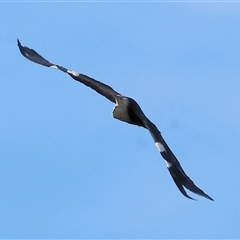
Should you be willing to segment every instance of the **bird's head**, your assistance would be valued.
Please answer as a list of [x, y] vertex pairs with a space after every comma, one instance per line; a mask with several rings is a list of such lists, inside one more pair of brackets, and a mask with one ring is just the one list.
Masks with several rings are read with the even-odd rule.
[[115, 96], [117, 106], [118, 105], [123, 105], [121, 104], [127, 105], [128, 103], [128, 98], [122, 95], [119, 94]]

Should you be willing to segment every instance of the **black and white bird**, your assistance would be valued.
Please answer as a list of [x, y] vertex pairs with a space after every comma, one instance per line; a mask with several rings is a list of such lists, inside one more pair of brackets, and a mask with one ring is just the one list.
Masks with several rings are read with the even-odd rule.
[[121, 121], [125, 122], [145, 128], [149, 131], [154, 141], [156, 146], [166, 163], [167, 168], [171, 175], [175, 183], [182, 194], [187, 198], [195, 200], [186, 193], [184, 187], [194, 193], [213, 201], [213, 199], [194, 184], [192, 180], [188, 177], [182, 168], [179, 162], [163, 138], [160, 131], [157, 128], [145, 115], [138, 104], [135, 100], [129, 97], [122, 95], [109, 86], [101, 82], [87, 76], [58, 65], [52, 63], [47, 60], [40, 55], [35, 51], [25, 46], [22, 46], [19, 40], [17, 40], [19, 49], [22, 55], [28, 59], [36, 63], [52, 68], [60, 70], [68, 74], [75, 80], [82, 83], [87, 86], [91, 88], [108, 99], [115, 104], [113, 112], [113, 117]]

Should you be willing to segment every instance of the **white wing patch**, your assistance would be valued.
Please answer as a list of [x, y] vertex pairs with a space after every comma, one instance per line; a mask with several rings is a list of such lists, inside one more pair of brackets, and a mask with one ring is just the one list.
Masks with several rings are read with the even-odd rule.
[[[155, 142], [155, 146], [157, 147], [160, 152], [164, 152], [165, 151], [166, 153], [166, 150], [163, 145], [159, 142]], [[172, 165], [172, 163], [169, 163], [169, 162], [165, 160], [165, 161], [167, 168], [170, 168]]]
[[155, 146], [157, 147], [160, 152], [166, 151], [163, 145], [159, 142], [155, 142]]
[[74, 75], [76, 77], [80, 76], [78, 75], [80, 74], [72, 70], [67, 70], [68, 73]]
[[169, 163], [169, 162], [165, 160], [165, 161], [167, 168], [170, 168], [172, 165], [172, 163]]
[[59, 68], [55, 65], [51, 65], [53, 66], [49, 66], [54, 69], [58, 69]]

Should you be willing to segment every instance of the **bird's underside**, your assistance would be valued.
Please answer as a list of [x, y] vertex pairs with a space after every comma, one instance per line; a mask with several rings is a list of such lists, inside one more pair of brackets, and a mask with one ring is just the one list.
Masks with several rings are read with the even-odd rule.
[[70, 75], [74, 80], [78, 81], [91, 88], [108, 99], [116, 104], [113, 113], [113, 117], [119, 120], [146, 128], [150, 133], [155, 143], [155, 145], [166, 162], [167, 168], [171, 175], [175, 183], [182, 194], [186, 197], [192, 199], [185, 191], [184, 187], [194, 193], [207, 198], [213, 201], [213, 199], [196, 186], [190, 178], [186, 174], [182, 168], [179, 162], [166, 143], [157, 127], [147, 118], [136, 101], [131, 98], [123, 96], [117, 92], [109, 86], [101, 82], [87, 76], [68, 69], [64, 67], [54, 64], [45, 59], [35, 51], [27, 47], [21, 45], [20, 41], [18, 39], [18, 45], [19, 49], [23, 56], [32, 61], [41, 65], [53, 68], [58, 69]]

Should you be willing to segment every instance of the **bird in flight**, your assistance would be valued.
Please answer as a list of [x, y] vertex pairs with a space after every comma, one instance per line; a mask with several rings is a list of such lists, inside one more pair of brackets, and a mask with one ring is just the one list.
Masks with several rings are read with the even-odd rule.
[[19, 49], [22, 55], [31, 61], [44, 66], [60, 70], [69, 75], [75, 80], [91, 88], [108, 99], [115, 104], [113, 111], [113, 117], [119, 120], [124, 122], [142, 127], [149, 131], [155, 143], [155, 145], [159, 151], [165, 162], [168, 170], [180, 192], [186, 197], [190, 199], [195, 200], [186, 193], [185, 188], [189, 190], [194, 193], [213, 201], [213, 199], [202, 190], [196, 186], [192, 180], [188, 177], [182, 168], [179, 162], [163, 138], [160, 131], [157, 128], [154, 123], [153, 123], [147, 118], [138, 104], [135, 100], [129, 97], [122, 95], [109, 86], [103, 83], [92, 78], [87, 76], [50, 62], [44, 58], [34, 50], [22, 45], [19, 40], [17, 40]]

